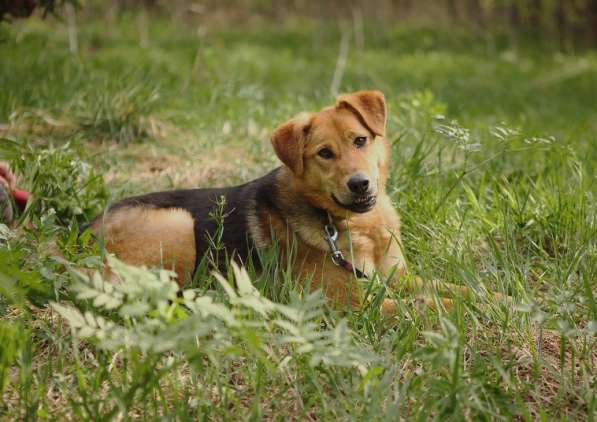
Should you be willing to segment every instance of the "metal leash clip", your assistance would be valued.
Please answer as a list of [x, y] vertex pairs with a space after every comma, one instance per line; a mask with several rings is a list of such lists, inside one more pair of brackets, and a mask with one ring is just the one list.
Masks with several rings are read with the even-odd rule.
[[333, 224], [326, 224], [324, 227], [325, 234], [325, 238], [330, 248], [331, 252], [331, 256], [332, 262], [336, 265], [340, 266], [340, 262], [344, 259], [342, 252], [338, 248], [336, 244], [338, 237], [338, 232], [336, 228]]

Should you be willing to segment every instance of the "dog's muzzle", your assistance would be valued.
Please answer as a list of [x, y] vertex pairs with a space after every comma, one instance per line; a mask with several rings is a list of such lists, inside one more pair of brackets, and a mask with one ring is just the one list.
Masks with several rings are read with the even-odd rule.
[[375, 206], [376, 202], [376, 195], [368, 194], [353, 197], [352, 202], [348, 203], [344, 203], [339, 200], [333, 193], [332, 198], [336, 204], [344, 208], [353, 212], [360, 213], [364, 213], [369, 211]]

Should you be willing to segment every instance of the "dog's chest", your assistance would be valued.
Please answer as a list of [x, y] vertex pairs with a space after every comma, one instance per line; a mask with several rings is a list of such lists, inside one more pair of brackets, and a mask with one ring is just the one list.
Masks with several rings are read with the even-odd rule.
[[338, 246], [345, 258], [351, 262], [355, 267], [366, 273], [370, 273], [375, 271], [381, 258], [391, 239], [390, 234], [381, 230], [373, 228], [367, 231], [361, 230], [357, 228], [343, 230], [339, 233]]

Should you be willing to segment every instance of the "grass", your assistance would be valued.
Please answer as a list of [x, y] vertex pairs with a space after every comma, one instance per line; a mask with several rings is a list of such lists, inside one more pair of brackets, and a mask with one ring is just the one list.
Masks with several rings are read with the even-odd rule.
[[[98, 267], [102, 251], [76, 236], [79, 226], [113, 200], [124, 195], [174, 187], [223, 185], [249, 180], [278, 165], [267, 138], [274, 127], [297, 112], [329, 105], [341, 31], [335, 24], [290, 21], [278, 28], [266, 23], [240, 28], [193, 27], [151, 15], [148, 48], [140, 47], [134, 16], [123, 15], [108, 22], [102, 16], [80, 18], [78, 55], [69, 54], [66, 27], [61, 22], [30, 20], [3, 27], [0, 110], [1, 153], [19, 171], [20, 184], [38, 194], [25, 223], [11, 231], [0, 225], [0, 413], [4, 418], [75, 419], [153, 418], [192, 419], [459, 419], [592, 420], [595, 416], [597, 229], [596, 212], [597, 56], [593, 50], [564, 55], [543, 42], [513, 46], [500, 35], [479, 37], [456, 28], [366, 27], [362, 48], [351, 41], [340, 91], [377, 87], [386, 93], [394, 158], [389, 191], [403, 219], [403, 237], [411, 272], [427, 279], [449, 280], [475, 289], [475, 300], [459, 300], [451, 313], [422, 307], [404, 293], [399, 317], [385, 321], [373, 305], [355, 313], [329, 309], [315, 296], [302, 295], [272, 251], [263, 251], [267, 271], [247, 274], [260, 293], [257, 303], [250, 287], [237, 298], [216, 282], [206, 265], [199, 272], [194, 286], [181, 295], [153, 283], [162, 276], [123, 267], [128, 295], [70, 272], [67, 268]], [[491, 301], [487, 290], [509, 293], [516, 300], [512, 307]], [[389, 294], [380, 283], [370, 288], [375, 299]], [[214, 302], [211, 312], [194, 307], [195, 300]]]

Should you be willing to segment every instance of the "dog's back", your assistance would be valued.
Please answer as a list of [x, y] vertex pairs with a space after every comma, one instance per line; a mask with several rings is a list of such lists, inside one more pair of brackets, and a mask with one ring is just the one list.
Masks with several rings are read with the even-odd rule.
[[213, 262], [223, 269], [227, 260], [233, 257], [240, 263], [246, 264], [253, 256], [254, 251], [249, 224], [255, 220], [248, 218], [255, 214], [255, 197], [271, 197], [276, 170], [267, 175], [243, 185], [225, 188], [201, 189], [187, 189], [152, 193], [125, 199], [113, 205], [103, 214], [95, 218], [91, 225], [92, 231], [103, 240], [107, 251], [116, 255], [125, 262], [135, 265], [160, 266], [174, 270], [178, 275], [179, 283], [188, 280], [195, 270], [201, 257], [206, 257], [211, 249]]

